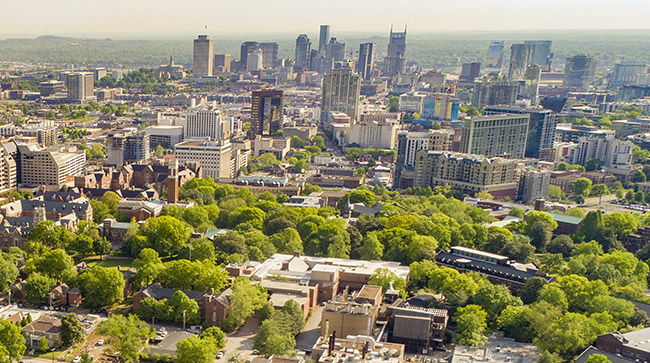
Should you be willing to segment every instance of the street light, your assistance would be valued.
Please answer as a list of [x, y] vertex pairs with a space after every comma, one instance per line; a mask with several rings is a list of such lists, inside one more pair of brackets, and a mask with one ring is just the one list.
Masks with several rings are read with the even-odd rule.
[[186, 310], [183, 310], [183, 330], [185, 330], [186, 326]]

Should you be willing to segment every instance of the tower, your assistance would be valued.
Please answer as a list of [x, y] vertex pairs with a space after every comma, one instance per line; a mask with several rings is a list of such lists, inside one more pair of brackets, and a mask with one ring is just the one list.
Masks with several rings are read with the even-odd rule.
[[375, 43], [362, 43], [359, 47], [359, 55], [357, 65], [357, 72], [364, 80], [368, 80], [372, 78], [372, 73], [374, 69], [374, 53]]
[[393, 32], [393, 27], [391, 25], [387, 56], [385, 63], [385, 73], [389, 76], [394, 76], [405, 73], [406, 69], [406, 38], [407, 30], [405, 24], [404, 32]]
[[250, 132], [254, 135], [270, 135], [281, 129], [281, 125], [283, 114], [283, 96], [284, 92], [281, 90], [275, 90], [270, 89], [266, 90], [252, 91], [251, 119], [252, 119]]
[[206, 35], [199, 35], [197, 39], [194, 40], [193, 57], [193, 76], [196, 78], [207, 76], [212, 76], [213, 64], [213, 41]]
[[179, 193], [178, 168], [178, 162], [175, 158], [169, 162], [168, 168], [167, 187], [167, 198], [168, 202], [173, 203], [178, 203]]
[[310, 55], [311, 43], [308, 36], [305, 34], [300, 34], [296, 40], [295, 57], [295, 62], [296, 66], [300, 67], [304, 67], [308, 68], [310, 64]]
[[33, 222], [34, 226], [41, 222], [45, 221], [47, 219], [46, 216], [46, 210], [44, 206], [36, 206], [34, 207], [34, 211]]
[[321, 117], [321, 123], [326, 124], [329, 122], [329, 115], [331, 111], [343, 112], [349, 116], [354, 123], [357, 120], [359, 112], [360, 76], [354, 72], [350, 65], [344, 62], [337, 62], [334, 67], [331, 73], [327, 74], [323, 77]]
[[326, 50], [328, 42], [330, 38], [330, 26], [328, 25], [321, 25], [320, 28], [319, 41], [319, 45], [318, 52], [320, 56], [325, 56], [326, 54]]

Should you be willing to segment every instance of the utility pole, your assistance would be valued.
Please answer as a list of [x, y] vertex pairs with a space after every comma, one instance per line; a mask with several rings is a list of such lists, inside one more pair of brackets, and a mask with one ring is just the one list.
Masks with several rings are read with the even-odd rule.
[[183, 330], [185, 330], [186, 326], [186, 310], [183, 310]]

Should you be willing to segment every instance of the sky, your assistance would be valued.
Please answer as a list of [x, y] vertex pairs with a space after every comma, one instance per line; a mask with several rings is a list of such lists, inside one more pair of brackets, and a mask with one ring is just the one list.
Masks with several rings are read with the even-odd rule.
[[326, 1], [304, 0], [24, 0], [0, 0], [0, 8], [4, 14], [0, 27], [0, 36], [74, 35], [164, 37], [189, 35], [193, 34], [316, 33], [320, 24], [331, 24], [333, 32], [387, 33], [392, 22], [398, 30], [408, 23], [408, 32], [491, 31], [527, 31], [611, 29], [650, 29], [646, 18], [650, 12], [650, 0], [395, 0], [330, 0]]

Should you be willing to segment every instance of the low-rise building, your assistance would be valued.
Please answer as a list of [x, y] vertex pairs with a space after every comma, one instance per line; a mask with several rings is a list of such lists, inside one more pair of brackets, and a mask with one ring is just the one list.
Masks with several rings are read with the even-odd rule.
[[25, 339], [26, 345], [33, 348], [38, 347], [41, 337], [45, 337], [48, 341], [50, 349], [62, 345], [62, 320], [52, 315], [44, 315], [39, 319], [32, 322], [22, 328], [22, 334]]
[[283, 137], [264, 137], [260, 135], [257, 135], [253, 143], [254, 156], [259, 156], [263, 154], [270, 153], [276, 156], [277, 160], [284, 160], [291, 147], [291, 139]]
[[631, 359], [637, 362], [650, 362], [650, 327], [626, 333], [612, 332], [600, 335], [596, 338], [595, 347], [606, 352], [619, 355], [625, 358]]
[[414, 351], [419, 351], [437, 346], [442, 346], [444, 340], [449, 318], [447, 310], [441, 309], [434, 309], [408, 306], [403, 300], [399, 299], [387, 307], [391, 328], [389, 339], [392, 342], [404, 344], [407, 349]]

